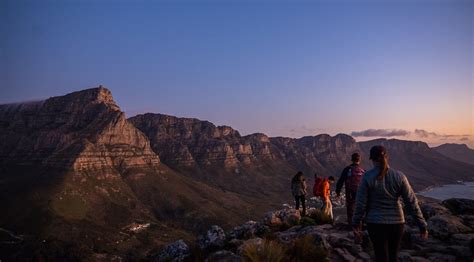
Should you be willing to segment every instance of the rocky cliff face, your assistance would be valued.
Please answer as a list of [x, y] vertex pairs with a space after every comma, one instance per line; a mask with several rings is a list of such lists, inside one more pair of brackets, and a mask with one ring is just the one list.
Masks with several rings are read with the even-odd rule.
[[[312, 184], [312, 174], [317, 173], [324, 176], [338, 176], [345, 165], [350, 164], [350, 155], [355, 152], [362, 153], [363, 158], [362, 165], [367, 169], [371, 169], [372, 165], [368, 158], [370, 147], [377, 144], [381, 144], [387, 147], [390, 157], [389, 163], [392, 167], [403, 171], [409, 178], [416, 190], [420, 190], [429, 186], [451, 183], [457, 180], [472, 180], [474, 176], [474, 170], [473, 166], [453, 160], [434, 151], [425, 142], [381, 139], [357, 143], [352, 137], [342, 134], [334, 136], [325, 135], [309, 136], [297, 139], [293, 138], [280, 137], [270, 138], [263, 134], [255, 134], [243, 136], [230, 127], [217, 127], [209, 122], [195, 119], [179, 118], [157, 114], [147, 114], [135, 116], [129, 119], [136, 127], [146, 134], [151, 141], [153, 150], [159, 154], [164, 163], [175, 169], [185, 173], [191, 171], [195, 175], [201, 171], [206, 174], [212, 173], [223, 174], [228, 173], [233, 174], [237, 171], [242, 174], [260, 177], [271, 174], [271, 181], [255, 179], [245, 183], [264, 183], [273, 188], [285, 189], [278, 185], [287, 184], [291, 175], [300, 170], [306, 174]], [[214, 181], [228, 189], [234, 188], [227, 185], [232, 178], [227, 177], [226, 180], [220, 181], [214, 177]], [[236, 180], [236, 184], [243, 181]]]
[[469, 148], [467, 145], [463, 144], [444, 144], [434, 148], [432, 148], [436, 151], [441, 154], [454, 160], [474, 165], [474, 150]]
[[26, 165], [37, 164], [60, 167], [70, 167], [76, 170], [87, 169], [114, 168], [124, 168], [159, 164], [159, 158], [151, 149], [147, 138], [127, 121], [124, 114], [115, 103], [109, 90], [101, 87], [72, 93], [64, 96], [50, 98], [45, 101], [21, 104], [0, 105], [0, 163], [5, 164]]
[[323, 174], [332, 174], [347, 163], [348, 155], [361, 149], [352, 137], [343, 134], [333, 137], [326, 135], [321, 135], [296, 139], [280, 137], [270, 138], [264, 134], [253, 134], [246, 136], [242, 136], [235, 130], [227, 126], [217, 127], [209, 122], [186, 118], [180, 118], [157, 114], [145, 114], [129, 118], [130, 122], [147, 135], [151, 142], [153, 149], [167, 165], [179, 169], [184, 166], [201, 168], [218, 167], [233, 170], [237, 168], [249, 168], [259, 166], [265, 163], [276, 166], [286, 165], [290, 169], [312, 172], [317, 171]]
[[207, 121], [201, 121], [197, 119], [181, 118], [159, 114], [146, 114], [133, 117], [128, 120], [147, 135], [151, 142], [153, 150], [158, 153], [165, 163], [172, 167], [178, 168], [183, 167], [194, 167], [206, 169], [212, 166], [227, 169], [232, 169], [244, 165], [256, 164], [257, 159], [272, 158], [272, 154], [268, 137], [262, 134], [256, 134], [243, 137], [235, 130], [227, 126], [217, 126]]

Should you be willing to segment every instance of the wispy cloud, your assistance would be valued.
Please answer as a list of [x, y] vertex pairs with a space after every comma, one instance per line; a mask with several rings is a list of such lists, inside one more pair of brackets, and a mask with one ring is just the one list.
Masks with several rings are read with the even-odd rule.
[[415, 129], [414, 134], [422, 138], [433, 137], [435, 137], [440, 136], [438, 134], [434, 132], [430, 132], [422, 129]]
[[410, 133], [410, 131], [399, 129], [366, 129], [368, 130], [359, 131], [355, 131], [351, 132], [351, 135], [355, 137], [389, 137], [404, 136], [408, 136]]
[[462, 141], [469, 141], [469, 138], [467, 137], [463, 137], [459, 140]]

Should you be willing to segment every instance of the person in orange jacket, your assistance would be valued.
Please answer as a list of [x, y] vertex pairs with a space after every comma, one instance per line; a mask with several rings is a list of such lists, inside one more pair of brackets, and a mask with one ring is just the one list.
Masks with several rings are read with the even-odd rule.
[[323, 202], [322, 211], [326, 214], [332, 219], [333, 219], [332, 203], [331, 204], [330, 195], [330, 185], [335, 182], [335, 178], [333, 176], [329, 176], [326, 180], [325, 178], [322, 183], [323, 183], [322, 188], [323, 196], [322, 198]]

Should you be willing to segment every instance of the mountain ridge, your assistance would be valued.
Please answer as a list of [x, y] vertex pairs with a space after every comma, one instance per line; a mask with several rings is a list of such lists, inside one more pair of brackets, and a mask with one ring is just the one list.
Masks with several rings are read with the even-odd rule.
[[[474, 177], [474, 166], [452, 160], [434, 151], [421, 142], [389, 140], [378, 140], [361, 143], [342, 133], [335, 136], [324, 134], [299, 138], [272, 137], [259, 133], [243, 136], [230, 126], [216, 126], [212, 122], [152, 113], [127, 118], [114, 100], [110, 91], [102, 86], [34, 102], [0, 105], [0, 209], [5, 216], [0, 216], [0, 228], [36, 237], [61, 246], [71, 246], [85, 254], [104, 253], [118, 254], [123, 257], [135, 249], [134, 258], [147, 256], [157, 247], [175, 238], [193, 239], [191, 232], [196, 233], [215, 223], [228, 227], [260, 215], [292, 199], [289, 187], [290, 178], [299, 170], [305, 171], [308, 185], [313, 183], [312, 173], [337, 176], [350, 161], [350, 155], [356, 151], [363, 153], [363, 166], [371, 165], [366, 157], [372, 143], [381, 143], [387, 146], [394, 167], [402, 169], [418, 189], [441, 183]], [[154, 225], [143, 234], [129, 229]], [[38, 242], [35, 246], [27, 248], [27, 253], [36, 250]], [[74, 232], [69, 236], [61, 233], [66, 231]]]

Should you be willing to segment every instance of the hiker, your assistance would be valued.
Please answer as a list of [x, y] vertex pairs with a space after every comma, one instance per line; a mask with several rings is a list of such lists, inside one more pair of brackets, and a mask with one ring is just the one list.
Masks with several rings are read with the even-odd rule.
[[321, 210], [326, 214], [333, 220], [333, 216], [332, 205], [330, 198], [330, 185], [335, 182], [335, 178], [333, 176], [329, 176], [329, 177], [323, 180], [322, 183], [322, 196], [323, 204]]
[[361, 223], [363, 219], [365, 220], [371, 241], [373, 245], [376, 261], [398, 261], [398, 253], [404, 229], [404, 213], [399, 198], [403, 199], [404, 206], [412, 216], [416, 222], [420, 230], [420, 237], [425, 240], [428, 236], [427, 225], [418, 204], [417, 199], [405, 175], [401, 172], [393, 169], [389, 167], [387, 151], [383, 146], [378, 145], [372, 147], [370, 151], [370, 158], [373, 162], [374, 168], [366, 172], [360, 183], [356, 197], [356, 207], [352, 223], [355, 236], [360, 236], [362, 227]]
[[307, 187], [305, 179], [302, 172], [300, 171], [292, 178], [291, 185], [292, 193], [295, 199], [296, 205], [296, 209], [299, 210], [300, 203], [301, 201], [302, 209], [302, 215], [305, 216], [306, 214], [306, 199], [305, 197], [307, 193]]
[[339, 198], [343, 186], [345, 186], [346, 208], [348, 225], [350, 226], [352, 223], [352, 217], [354, 212], [356, 195], [359, 184], [365, 171], [364, 169], [360, 167], [361, 157], [359, 153], [353, 153], [351, 157], [352, 164], [344, 168], [339, 179], [338, 180], [336, 186], [336, 194]]
[[322, 201], [323, 203], [321, 207], [321, 211], [326, 214], [332, 219], [333, 219], [332, 207], [332, 204], [330, 200], [330, 184], [334, 183], [335, 180], [333, 176], [324, 179], [319, 177], [315, 173], [315, 182], [313, 188], [313, 192], [314, 196], [319, 197]]

